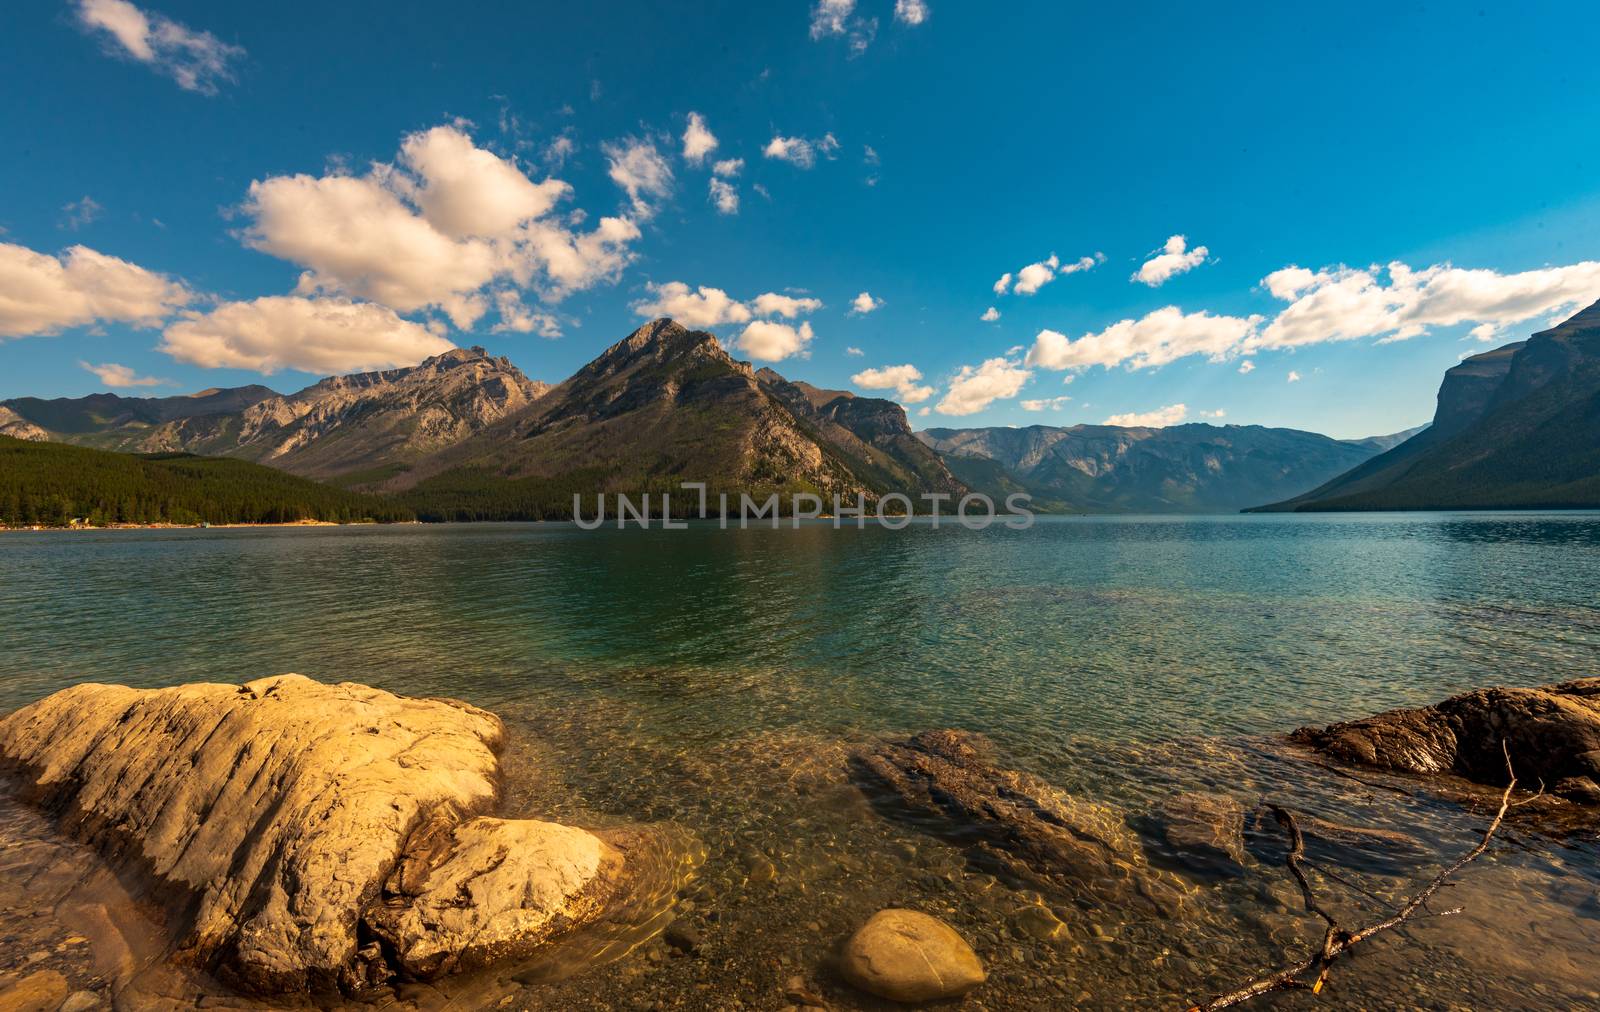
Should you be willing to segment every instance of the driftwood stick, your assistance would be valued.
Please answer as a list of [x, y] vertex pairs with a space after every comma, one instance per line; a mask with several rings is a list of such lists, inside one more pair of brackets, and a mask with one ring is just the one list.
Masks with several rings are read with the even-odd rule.
[[[1457, 873], [1485, 852], [1511, 806], [1510, 798], [1517, 783], [1507, 746], [1503, 742], [1508, 778], [1498, 810], [1475, 846], [1442, 870], [1421, 889], [1383, 920], [1354, 931], [1342, 929], [1335, 918], [1318, 901], [1303, 869], [1304, 839], [1291, 813], [1278, 806], [1271, 806], [1274, 816], [1287, 833], [1291, 844], [1286, 863], [1301, 890], [1307, 912], [1315, 914], [1325, 922], [1326, 929], [1321, 947], [1315, 955], [1190, 1008], [1189, 1012], [1209, 1012], [1234, 1006], [1273, 991], [1304, 989], [1320, 992], [1335, 961], [1355, 946], [1373, 936], [1400, 926], [1421, 912], [1426, 916], [1451, 916], [1461, 913], [1460, 908], [1434, 913], [1426, 911], [1426, 904]], [[1314, 971], [1317, 975], [1310, 984], [1301, 978]]]

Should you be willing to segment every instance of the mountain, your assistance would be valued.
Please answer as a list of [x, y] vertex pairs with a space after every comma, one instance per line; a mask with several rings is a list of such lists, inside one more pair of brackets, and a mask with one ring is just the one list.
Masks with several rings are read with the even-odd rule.
[[772, 492], [813, 492], [827, 501], [835, 493], [852, 502], [858, 493], [870, 502], [886, 491], [961, 490], [946, 467], [916, 442], [902, 409], [892, 402], [817, 391], [733, 359], [712, 335], [661, 318], [640, 328], [520, 412], [424, 460], [383, 487], [404, 494], [425, 517], [469, 519], [562, 517], [570, 514], [574, 493], [668, 491], [687, 504], [679, 482], [706, 482], [710, 491], [746, 492], [759, 499]]
[[532, 403], [550, 387], [529, 379], [508, 361], [475, 347], [448, 351], [413, 367], [328, 378], [292, 395], [280, 395], [260, 386], [150, 402], [101, 394], [82, 399], [41, 402], [24, 399], [4, 403], [27, 421], [44, 427], [48, 439], [133, 452], [184, 452], [244, 458], [304, 476], [355, 486], [384, 481], [418, 460], [466, 438]]
[[103, 392], [80, 398], [43, 399], [27, 397], [0, 401], [0, 433], [18, 438], [64, 442], [119, 450], [136, 449], [157, 427], [177, 419], [237, 413], [264, 400], [277, 397], [276, 392], [262, 385], [228, 389], [210, 389], [189, 395], [158, 398], [128, 397]]
[[1600, 301], [1559, 325], [1519, 342], [1468, 358], [1446, 372], [1438, 394], [1436, 414], [1432, 426], [1398, 446], [1304, 494], [1260, 509], [1275, 511], [1561, 507], [1600, 507], [1600, 306]]
[[1371, 441], [1352, 442], [1292, 429], [1194, 423], [1160, 428], [1084, 425], [1067, 427], [1031, 426], [1022, 428], [928, 429], [918, 435], [969, 485], [992, 496], [1019, 485], [1035, 495], [1037, 508], [1052, 511], [1121, 512], [1232, 512], [1256, 502], [1310, 488], [1362, 462], [1378, 451]]
[[245, 461], [172, 454], [143, 457], [75, 446], [0, 436], [0, 526], [63, 526], [81, 519], [96, 525], [120, 523], [277, 523], [309, 520], [338, 522], [412, 519], [412, 513], [394, 501], [348, 492]]
[[1371, 450], [1375, 453], [1382, 453], [1410, 439], [1428, 428], [1428, 423], [1394, 433], [1348, 440], [1346, 442]]

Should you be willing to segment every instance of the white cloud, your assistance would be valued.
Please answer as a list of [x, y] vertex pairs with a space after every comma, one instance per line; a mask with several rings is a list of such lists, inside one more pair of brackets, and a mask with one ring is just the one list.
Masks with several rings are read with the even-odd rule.
[[1133, 413], [1115, 414], [1107, 418], [1103, 424], [1116, 426], [1158, 428], [1178, 424], [1188, 416], [1186, 405], [1179, 403], [1143, 413]]
[[405, 137], [397, 164], [375, 163], [366, 175], [278, 176], [252, 182], [242, 211], [251, 219], [241, 236], [246, 245], [305, 267], [297, 294], [331, 293], [376, 301], [403, 313], [433, 307], [443, 310], [459, 328], [471, 327], [489, 306], [482, 290], [494, 281], [535, 288], [549, 300], [615, 278], [632, 257], [627, 246], [641, 234], [631, 219], [605, 216], [591, 231], [579, 232], [550, 213], [571, 188], [559, 179], [534, 183], [513, 163], [475, 145], [458, 126], [441, 126]]
[[1130, 280], [1141, 282], [1151, 287], [1157, 287], [1175, 275], [1189, 271], [1203, 263], [1209, 255], [1208, 248], [1202, 245], [1188, 251], [1186, 237], [1182, 235], [1173, 235], [1164, 243], [1163, 251], [1144, 262]]
[[1218, 409], [1211, 411], [1205, 411], [1203, 410], [1199, 413], [1201, 418], [1214, 419], [1221, 419], [1226, 417], [1226, 411], [1223, 409]]
[[854, 15], [855, 0], [816, 0], [812, 8], [810, 22], [810, 36], [814, 41], [834, 36], [847, 36], [852, 56], [858, 56], [867, 49], [875, 35], [878, 25], [877, 18], [862, 18]]
[[1001, 314], [995, 307], [991, 306], [981, 315], [980, 320], [986, 322], [993, 322], [1000, 319]]
[[706, 125], [705, 119], [699, 112], [689, 112], [687, 126], [682, 138], [683, 145], [682, 154], [685, 161], [696, 166], [701, 165], [709, 154], [718, 147], [718, 141]]
[[1287, 381], [1289, 383], [1299, 382], [1303, 377], [1296, 371], [1292, 370], [1288, 372]]
[[847, 346], [845, 350], [845, 355], [853, 357], [860, 357], [864, 356], [864, 352], [861, 348], [853, 346]]
[[985, 361], [978, 367], [962, 366], [950, 383], [945, 395], [935, 407], [943, 414], [958, 416], [974, 414], [987, 408], [994, 400], [1013, 397], [1032, 376], [1030, 371], [1003, 357], [997, 357]]
[[421, 325], [401, 318], [385, 307], [338, 298], [305, 298], [294, 296], [270, 296], [246, 302], [225, 303], [205, 314], [192, 312], [166, 328], [160, 349], [178, 360], [207, 368], [242, 368], [270, 374], [284, 368], [327, 374], [414, 365], [425, 358], [451, 349], [454, 345]]
[[1039, 412], [1063, 409], [1072, 399], [1069, 395], [1060, 395], [1052, 398], [1021, 400], [1020, 405], [1024, 410], [1032, 412]]
[[100, 217], [103, 207], [90, 196], [86, 195], [79, 200], [67, 203], [61, 208], [65, 216], [62, 222], [62, 226], [74, 231], [90, 224]]
[[881, 307], [884, 302], [880, 299], [874, 299], [867, 291], [861, 291], [851, 302], [850, 315], [864, 315], [872, 312]]
[[819, 299], [807, 297], [793, 297], [770, 292], [758, 295], [754, 301], [755, 314], [762, 316], [780, 315], [791, 320], [800, 314], [808, 314], [822, 308], [823, 304]]
[[520, 222], [544, 216], [572, 190], [567, 183], [552, 178], [536, 184], [511, 163], [489, 151], [475, 146], [469, 136], [454, 126], [440, 126], [406, 136], [401, 147], [401, 161], [420, 181], [409, 193], [428, 222], [451, 238], [494, 237], [510, 233]]
[[1136, 369], [1163, 365], [1189, 355], [1204, 354], [1217, 361], [1235, 352], [1241, 342], [1253, 334], [1261, 318], [1257, 316], [1246, 318], [1211, 315], [1205, 311], [1187, 314], [1173, 305], [1153, 311], [1138, 320], [1124, 319], [1098, 332], [1086, 334], [1074, 341], [1055, 331], [1041, 329], [1027, 355], [1026, 365], [1052, 369], [1083, 368], [1097, 364], [1108, 368], [1124, 363]]
[[738, 214], [740, 199], [737, 188], [733, 185], [720, 178], [713, 177], [708, 182], [708, 198], [720, 214], [729, 215]]
[[818, 39], [833, 35], [842, 35], [847, 31], [848, 22], [854, 11], [855, 0], [816, 0], [811, 12], [810, 31], [811, 38]]
[[733, 177], [739, 175], [743, 170], [745, 163], [743, 157], [716, 161], [711, 169], [714, 175], [726, 177]]
[[765, 158], [782, 160], [804, 169], [810, 169], [815, 163], [815, 150], [810, 142], [803, 138], [776, 135], [763, 150]]
[[1086, 256], [1074, 262], [1063, 266], [1058, 256], [1053, 253], [1048, 259], [1027, 265], [1016, 272], [1014, 286], [1012, 286], [1013, 275], [1008, 271], [992, 286], [995, 294], [1005, 294], [1009, 286], [1016, 295], [1031, 295], [1057, 277], [1090, 269], [1104, 260], [1104, 254], [1097, 253], [1094, 257]]
[[753, 359], [761, 361], [778, 361], [792, 356], [809, 354], [807, 349], [814, 336], [810, 323], [805, 321], [797, 328], [793, 326], [768, 320], [753, 320], [736, 339], [736, 345]]
[[1254, 363], [1251, 359], [1246, 359], [1239, 365], [1238, 372], [1241, 374], [1247, 375], [1256, 369]]
[[0, 338], [55, 333], [67, 328], [114, 321], [140, 327], [155, 327], [195, 297], [182, 284], [121, 259], [79, 245], [68, 248], [60, 257], [44, 254], [16, 244], [0, 243]]
[[931, 397], [935, 391], [931, 386], [919, 385], [919, 381], [923, 378], [922, 373], [912, 364], [867, 369], [853, 375], [850, 380], [858, 387], [868, 390], [878, 390], [893, 389], [901, 403], [910, 404], [920, 403]]
[[895, 19], [905, 24], [914, 26], [922, 24], [929, 17], [929, 9], [925, 0], [896, 0], [894, 11]]
[[608, 160], [608, 176], [628, 195], [635, 217], [647, 219], [655, 214], [655, 203], [671, 194], [673, 180], [673, 173], [665, 158], [660, 155], [652, 141], [645, 139], [629, 139], [602, 144], [602, 151]]
[[116, 363], [93, 364], [85, 361], [79, 361], [79, 366], [95, 375], [103, 385], [114, 388], [148, 387], [166, 384], [171, 381], [159, 378], [138, 376], [133, 369]]
[[548, 144], [544, 150], [543, 155], [544, 162], [553, 169], [559, 170], [576, 151], [576, 144], [570, 136], [564, 135], [557, 137]]
[[1430, 328], [1474, 323], [1473, 336], [1485, 341], [1501, 330], [1537, 317], [1569, 312], [1591, 303], [1600, 293], [1600, 262], [1586, 261], [1575, 264], [1506, 274], [1486, 269], [1462, 269], [1445, 263], [1418, 270], [1399, 262], [1364, 269], [1328, 268], [1314, 272], [1294, 265], [1272, 273], [1261, 282], [1274, 297], [1290, 303], [1269, 325], [1247, 343], [1246, 351], [1375, 337], [1398, 341], [1421, 335]]
[[560, 322], [552, 315], [531, 310], [526, 306], [518, 293], [512, 289], [500, 289], [493, 294], [499, 321], [490, 329], [496, 333], [538, 333], [541, 337], [554, 338], [561, 336]]
[[205, 94], [215, 94], [219, 84], [234, 80], [233, 64], [246, 54], [241, 47], [224, 43], [208, 32], [192, 30], [159, 14], [145, 12], [126, 0], [78, 0], [78, 20], [86, 31], [104, 33], [105, 42], [118, 54], [134, 59], [171, 78], [183, 89]]
[[661, 285], [648, 285], [656, 298], [634, 304], [634, 311], [645, 318], [669, 317], [686, 326], [704, 328], [726, 323], [743, 323], [752, 319], [752, 313], [746, 305], [730, 297], [721, 289], [702, 286], [692, 292], [687, 284], [674, 281]]

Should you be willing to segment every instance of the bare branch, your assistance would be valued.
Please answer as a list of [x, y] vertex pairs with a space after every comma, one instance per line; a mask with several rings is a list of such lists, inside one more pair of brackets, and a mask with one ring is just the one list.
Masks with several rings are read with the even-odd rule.
[[[1506, 742], [1502, 741], [1508, 778], [1497, 812], [1474, 847], [1446, 867], [1388, 917], [1353, 932], [1340, 928], [1336, 919], [1317, 900], [1303, 869], [1304, 839], [1289, 811], [1275, 805], [1270, 808], [1290, 839], [1290, 849], [1285, 863], [1300, 887], [1307, 911], [1320, 917], [1327, 925], [1320, 951], [1299, 963], [1282, 969], [1190, 1008], [1189, 1012], [1205, 1012], [1232, 1007], [1262, 995], [1276, 991], [1308, 988], [1317, 994], [1322, 989], [1334, 962], [1356, 945], [1373, 936], [1400, 926], [1422, 911], [1424, 916], [1445, 917], [1461, 913], [1460, 907], [1437, 913], [1426, 910], [1426, 904], [1458, 872], [1485, 852], [1511, 806], [1510, 800], [1517, 782]], [[1301, 978], [1315, 971], [1317, 975], [1309, 985]]]

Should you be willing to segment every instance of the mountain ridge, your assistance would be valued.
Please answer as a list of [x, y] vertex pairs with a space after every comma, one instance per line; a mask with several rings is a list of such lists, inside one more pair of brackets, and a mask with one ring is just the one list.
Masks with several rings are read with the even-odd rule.
[[1266, 512], [1409, 509], [1514, 508], [1579, 508], [1600, 506], [1600, 301], [1559, 324], [1512, 343], [1470, 357], [1447, 370], [1440, 384], [1434, 421], [1429, 428], [1396, 447], [1300, 495], [1254, 508]]

